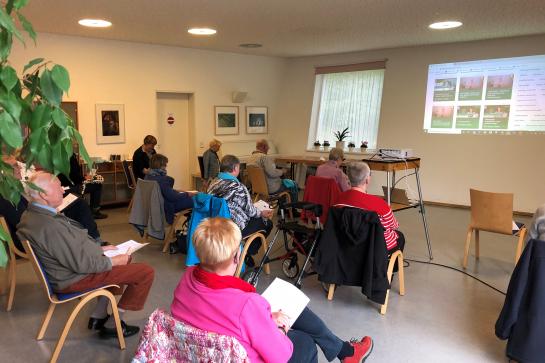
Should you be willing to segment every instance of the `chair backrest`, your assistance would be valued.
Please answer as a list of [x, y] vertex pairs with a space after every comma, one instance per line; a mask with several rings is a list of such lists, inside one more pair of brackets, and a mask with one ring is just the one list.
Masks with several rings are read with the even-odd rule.
[[40, 262], [34, 252], [29, 241], [27, 240], [23, 240], [22, 243], [26, 253], [29, 257], [29, 259], [37, 276], [45, 290], [46, 294], [51, 302], [55, 301], [54, 297], [54, 293], [52, 288], [47, 278], [47, 276]]
[[126, 178], [127, 184], [130, 189], [135, 189], [136, 185], [136, 183], [134, 173], [132, 167], [127, 160], [123, 160], [122, 163], [124, 173]]
[[15, 245], [12, 238], [9, 227], [7, 224], [7, 222], [4, 217], [0, 215], [0, 224], [7, 235], [7, 242], [10, 259], [14, 261], [15, 259], [15, 255], [28, 259], [30, 257], [24, 252], [19, 250]]
[[143, 331], [135, 356], [132, 361], [133, 363], [156, 362], [180, 362], [249, 363], [247, 353], [242, 345], [233, 337], [205, 331], [176, 320], [158, 308], [151, 315]]
[[247, 173], [252, 189], [252, 193], [255, 195], [259, 195], [267, 199], [269, 195], [268, 188], [264, 171], [261, 167], [254, 165], [247, 165], [246, 169]]
[[470, 226], [477, 229], [486, 231], [512, 235], [513, 211], [513, 193], [493, 193], [470, 189], [471, 213], [471, 217]]
[[204, 165], [203, 156], [198, 156], [198, 161], [201, 177], [202, 178], [204, 179]]
[[[337, 183], [333, 178], [316, 177], [311, 175], [307, 179], [305, 186], [305, 190], [303, 198], [303, 201], [321, 205], [323, 218], [322, 216], [321, 220], [324, 225], [327, 221], [328, 212], [330, 207], [335, 204], [341, 192]], [[314, 219], [311, 213], [309, 216], [307, 212], [303, 212], [302, 217]]]

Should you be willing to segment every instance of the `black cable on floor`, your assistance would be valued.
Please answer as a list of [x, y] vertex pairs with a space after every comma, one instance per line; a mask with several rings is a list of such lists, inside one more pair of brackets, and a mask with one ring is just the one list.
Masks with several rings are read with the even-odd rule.
[[472, 278], [479, 282], [496, 291], [504, 295], [506, 295], [506, 293], [500, 290], [475, 276], [468, 273], [467, 272], [457, 268], [450, 266], [432, 262], [430, 261], [423, 261], [404, 258], [404, 261], [408, 261], [418, 263], [432, 265], [450, 269], [459, 272]]

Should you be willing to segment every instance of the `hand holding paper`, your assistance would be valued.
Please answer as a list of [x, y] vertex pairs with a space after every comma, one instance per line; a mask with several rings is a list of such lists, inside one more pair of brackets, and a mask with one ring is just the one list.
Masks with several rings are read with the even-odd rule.
[[281, 319], [287, 319], [288, 323], [288, 328], [292, 326], [306, 306], [310, 300], [303, 292], [293, 285], [288, 282], [278, 278], [276, 278], [263, 293], [262, 296], [269, 302], [272, 312], [280, 312], [287, 317]]

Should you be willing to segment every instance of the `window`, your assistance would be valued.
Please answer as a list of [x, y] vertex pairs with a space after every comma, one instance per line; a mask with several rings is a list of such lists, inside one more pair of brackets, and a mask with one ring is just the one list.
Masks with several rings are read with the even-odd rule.
[[[349, 127], [350, 135], [346, 142], [353, 141], [359, 148], [361, 141], [368, 141], [368, 148], [376, 148], [384, 77], [384, 66], [380, 69], [373, 69], [353, 71], [341, 71], [346, 68], [350, 69], [350, 66], [340, 66], [338, 67], [322, 67], [342, 69], [337, 73], [328, 73], [324, 69], [322, 74], [319, 67], [317, 71], [315, 89], [308, 143], [308, 148], [312, 147], [313, 142], [318, 139], [322, 144], [325, 139], [334, 147], [335, 141], [334, 132]], [[375, 62], [362, 65], [372, 64], [376, 68], [376, 63], [384, 64], [386, 62]]]

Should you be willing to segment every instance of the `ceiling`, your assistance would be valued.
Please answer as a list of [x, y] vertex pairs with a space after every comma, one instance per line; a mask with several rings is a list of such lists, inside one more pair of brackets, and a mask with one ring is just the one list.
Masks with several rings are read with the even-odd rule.
[[[261, 0], [31, 0], [23, 12], [32, 23], [37, 31], [97, 38], [121, 40], [251, 54], [285, 57], [306, 56], [415, 45], [456, 42], [545, 33], [545, 0]], [[104, 29], [83, 28], [76, 23], [80, 18], [105, 18], [113, 23], [112, 27]], [[454, 30], [432, 31], [427, 26], [432, 22], [452, 19], [461, 20], [465, 26]], [[186, 32], [189, 27], [209, 26], [217, 29], [218, 33], [211, 37], [194, 37]], [[264, 47], [256, 49], [243, 49], [238, 46], [242, 43], [261, 43]]]

